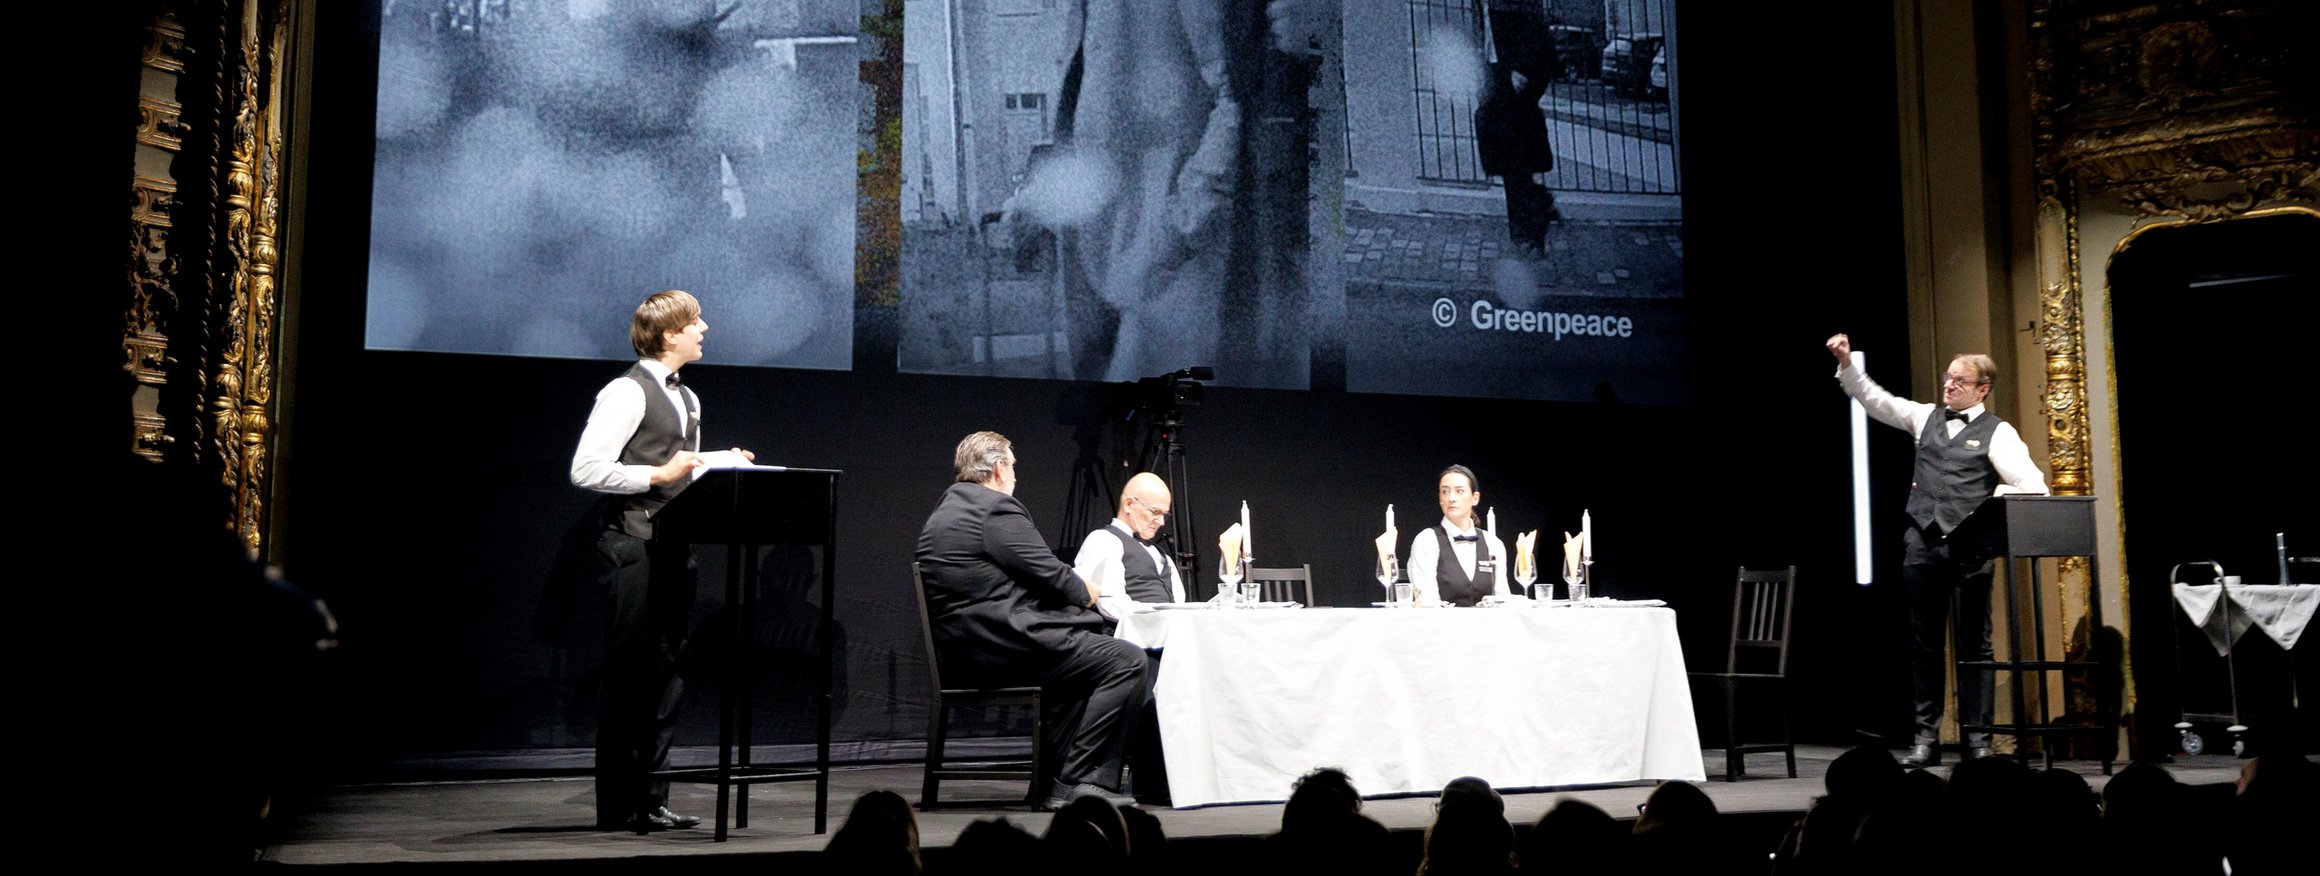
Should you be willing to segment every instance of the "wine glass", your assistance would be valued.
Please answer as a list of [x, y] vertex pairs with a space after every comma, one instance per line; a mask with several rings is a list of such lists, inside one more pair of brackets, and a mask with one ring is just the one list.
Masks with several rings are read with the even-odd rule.
[[1582, 586], [1585, 579], [1583, 566], [1567, 564], [1562, 573], [1563, 578], [1569, 586], [1569, 591], [1572, 601], [1576, 604], [1584, 598], [1585, 592]]
[[1411, 600], [1412, 584], [1402, 580], [1397, 557], [1388, 554], [1383, 559], [1378, 577], [1380, 582], [1386, 587], [1388, 604], [1392, 607], [1407, 607]]
[[[1532, 587], [1538, 577], [1534, 562], [1530, 558], [1517, 555], [1515, 566], [1515, 579], [1534, 600], [1543, 602], [1550, 598], [1552, 594], [1545, 594]], [[1547, 589], [1551, 591], [1551, 582]]]
[[1238, 585], [1243, 576], [1240, 563], [1235, 559], [1220, 558], [1219, 569], [1220, 578], [1223, 583], [1219, 591], [1222, 596], [1222, 604], [1228, 608], [1239, 602], [1240, 595]]

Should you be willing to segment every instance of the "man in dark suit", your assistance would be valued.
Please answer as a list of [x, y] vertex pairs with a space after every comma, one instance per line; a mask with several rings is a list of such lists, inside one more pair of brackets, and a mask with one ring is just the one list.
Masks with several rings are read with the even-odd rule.
[[1100, 588], [1082, 578], [1047, 547], [1013, 493], [1017, 481], [1015, 456], [1007, 438], [987, 430], [966, 436], [954, 451], [955, 480], [925, 524], [916, 549], [937, 653], [944, 676], [979, 686], [1040, 686], [1047, 747], [1060, 764], [1044, 806], [1057, 810], [1076, 797], [1095, 796], [1115, 805], [1133, 804], [1133, 799], [1119, 793], [1124, 755], [1135, 709], [1145, 698], [1145, 653], [1135, 645], [1108, 635], [1108, 622], [1095, 608]]
[[1544, 239], [1551, 223], [1560, 217], [1552, 192], [1534, 176], [1554, 170], [1554, 156], [1540, 102], [1560, 67], [1540, 0], [1490, 0], [1485, 7], [1492, 59], [1488, 67], [1489, 82], [1474, 115], [1480, 163], [1485, 173], [1503, 178], [1510, 245], [1534, 258], [1544, 255]]

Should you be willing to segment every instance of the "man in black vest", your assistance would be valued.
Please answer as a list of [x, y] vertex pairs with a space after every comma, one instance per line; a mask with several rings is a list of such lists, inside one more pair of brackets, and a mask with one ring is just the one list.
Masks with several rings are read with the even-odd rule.
[[[1944, 537], [1990, 496], [2017, 493], [2045, 494], [2045, 482], [2018, 430], [1983, 407], [1998, 370], [1987, 354], [1962, 354], [1953, 359], [1942, 378], [1942, 404], [1920, 403], [1894, 396], [1852, 366], [1849, 337], [1838, 333], [1824, 344], [1837, 359], [1839, 386], [1878, 420], [1918, 436], [1912, 486], [1906, 505], [1911, 524], [1904, 537], [1903, 582], [1912, 627], [1910, 649], [1915, 728], [1912, 750], [1901, 762], [1912, 767], [1939, 764], [1938, 732], [1944, 713], [1943, 633], [1955, 592], [1957, 613], [1952, 635], [1957, 661], [1992, 660], [1989, 601], [1993, 562], [1988, 558], [1951, 556]], [[1958, 677], [1958, 696], [1967, 724], [1988, 724], [1991, 719], [1994, 693], [1987, 673], [1963, 670]], [[1987, 733], [1964, 733], [1969, 758], [1988, 757], [1991, 747]]]
[[[606, 643], [597, 749], [598, 827], [647, 831], [697, 826], [700, 818], [676, 814], [667, 809], [667, 782], [652, 782], [649, 773], [666, 769], [683, 687], [678, 668], [694, 598], [698, 572], [688, 545], [655, 539], [653, 515], [691, 482], [707, 462], [701, 454], [699, 398], [679, 380], [677, 369], [700, 358], [706, 325], [694, 296], [670, 289], [647, 298], [633, 313], [630, 340], [640, 359], [599, 391], [572, 460], [570, 478], [573, 485], [604, 494], [596, 553], [607, 596]], [[754, 459], [751, 452], [734, 447], [730, 452], [742, 460]]]
[[936, 654], [945, 682], [956, 677], [969, 686], [1040, 686], [1047, 749], [1059, 764], [1043, 807], [1060, 810], [1073, 799], [1090, 795], [1117, 806], [1136, 802], [1118, 791], [1135, 707], [1147, 696], [1145, 658], [1142, 648], [1110, 635], [1111, 623], [1094, 609], [1102, 590], [1063, 563], [1041, 540], [1022, 503], [1014, 498], [1017, 460], [1009, 440], [995, 432], [977, 432], [963, 439], [954, 452], [955, 479], [925, 523], [916, 550]]
[[[1181, 603], [1187, 598], [1176, 562], [1152, 543], [1172, 508], [1172, 493], [1163, 478], [1147, 471], [1134, 475], [1123, 489], [1115, 520], [1087, 535], [1074, 559], [1074, 570], [1103, 591], [1095, 608], [1114, 622], [1140, 604]], [[1159, 804], [1169, 799], [1155, 706], [1149, 686], [1139, 713], [1128, 760], [1133, 772], [1128, 791], [1144, 802]], [[1156, 684], [1160, 652], [1147, 650], [1147, 677]]]
[[1123, 489], [1116, 518], [1107, 526], [1089, 533], [1074, 558], [1074, 570], [1100, 587], [1104, 594], [1096, 609], [1115, 620], [1138, 604], [1185, 602], [1186, 594], [1175, 563], [1152, 543], [1172, 508], [1172, 494], [1164, 480], [1151, 472], [1136, 473]]

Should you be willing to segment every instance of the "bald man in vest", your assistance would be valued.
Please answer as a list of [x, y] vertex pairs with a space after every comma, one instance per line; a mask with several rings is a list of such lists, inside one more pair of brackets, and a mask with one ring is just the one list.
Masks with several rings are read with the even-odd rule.
[[[1143, 605], [1186, 602], [1186, 594], [1177, 564], [1153, 543], [1172, 508], [1172, 493], [1164, 479], [1148, 471], [1134, 475], [1123, 488], [1115, 520], [1085, 537], [1074, 559], [1074, 569], [1084, 578], [1102, 588], [1096, 609], [1114, 622]], [[1165, 804], [1168, 794], [1156, 710], [1149, 681], [1129, 751], [1131, 786], [1127, 790], [1144, 803]], [[1159, 668], [1159, 651], [1147, 651], [1147, 679], [1156, 679]]]
[[[1944, 538], [1988, 497], [2013, 493], [2045, 494], [2047, 485], [2017, 430], [1984, 407], [1997, 376], [1997, 366], [1986, 353], [1955, 356], [1943, 375], [1941, 405], [1895, 397], [1852, 365], [1849, 337], [1838, 333], [1824, 344], [1840, 364], [1836, 376], [1842, 389], [1878, 421], [1907, 431], [1918, 440], [1907, 510], [1911, 525], [1904, 535], [1903, 582], [1910, 623], [1910, 655], [1915, 727], [1912, 748], [1901, 762], [1917, 768], [1939, 764], [1938, 731], [1945, 712], [1943, 634], [1955, 593], [1956, 623], [1951, 633], [1957, 661], [1992, 660], [1989, 606], [1993, 559], [1952, 556]], [[1989, 724], [1994, 707], [1991, 677], [1979, 670], [1960, 672], [1957, 683], [1964, 724]], [[1963, 733], [1968, 758], [1988, 757], [1992, 750], [1987, 732]]]

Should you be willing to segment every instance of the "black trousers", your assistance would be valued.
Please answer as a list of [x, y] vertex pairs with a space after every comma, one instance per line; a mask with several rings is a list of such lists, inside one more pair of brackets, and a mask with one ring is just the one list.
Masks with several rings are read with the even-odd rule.
[[1060, 660], [1042, 670], [974, 672], [970, 677], [976, 686], [1040, 686], [1044, 737], [1051, 776], [1067, 785], [1091, 783], [1116, 791], [1120, 789], [1124, 762], [1139, 711], [1149, 697], [1145, 650], [1132, 643], [1093, 631], [1074, 631], [1067, 638]]
[[[1910, 626], [1910, 660], [1915, 744], [1935, 744], [1945, 711], [1945, 632], [1958, 661], [1991, 661], [1993, 654], [1989, 605], [1992, 586], [1993, 561], [1961, 562], [1950, 559], [1945, 548], [1913, 526], [1905, 539], [1903, 582]], [[1995, 705], [1992, 672], [1979, 669], [1960, 669], [1957, 680], [1961, 724], [1990, 723]], [[1969, 749], [1989, 745], [1987, 733], [1966, 733], [1963, 740]]]
[[683, 691], [679, 669], [699, 574], [688, 545], [643, 540], [613, 528], [601, 532], [596, 546], [606, 597], [606, 643], [597, 744], [597, 808], [599, 826], [618, 827], [633, 815], [666, 804], [668, 783], [650, 780], [650, 773], [667, 769]]

